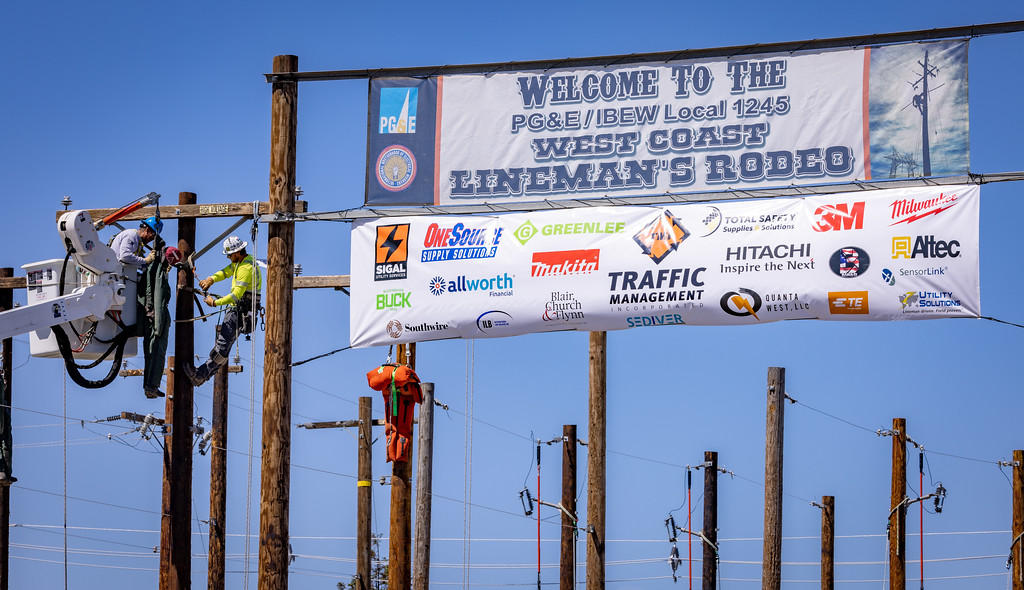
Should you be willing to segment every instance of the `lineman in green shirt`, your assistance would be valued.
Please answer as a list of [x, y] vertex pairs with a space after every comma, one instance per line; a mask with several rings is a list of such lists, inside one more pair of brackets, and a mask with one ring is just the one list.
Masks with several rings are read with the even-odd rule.
[[183, 364], [183, 370], [194, 386], [199, 386], [211, 378], [221, 366], [227, 363], [231, 348], [240, 333], [247, 334], [252, 331], [254, 323], [254, 310], [259, 308], [261, 285], [261, 277], [254, 258], [246, 252], [247, 243], [233, 235], [223, 242], [223, 252], [230, 259], [230, 264], [215, 274], [199, 282], [200, 287], [205, 291], [214, 283], [231, 277], [231, 292], [217, 300], [211, 295], [206, 296], [205, 301], [207, 305], [226, 306], [214, 347], [208, 360], [197, 369], [190, 363]]

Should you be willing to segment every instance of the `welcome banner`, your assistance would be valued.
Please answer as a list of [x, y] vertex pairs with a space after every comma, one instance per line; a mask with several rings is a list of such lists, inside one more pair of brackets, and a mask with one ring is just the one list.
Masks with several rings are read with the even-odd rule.
[[747, 325], [793, 319], [853, 321], [979, 317], [979, 186], [946, 186], [859, 192], [800, 198], [656, 207], [594, 207], [484, 217], [434, 216], [400, 217], [355, 222], [352, 234], [351, 344], [357, 347], [450, 338], [483, 338], [562, 330], [599, 331], [671, 325]]
[[734, 58], [617, 65], [605, 67], [417, 78], [374, 78], [370, 87], [367, 204], [478, 204], [643, 195], [849, 182], [877, 178], [959, 175], [968, 171], [967, 41], [945, 41], [855, 49], [767, 54]]

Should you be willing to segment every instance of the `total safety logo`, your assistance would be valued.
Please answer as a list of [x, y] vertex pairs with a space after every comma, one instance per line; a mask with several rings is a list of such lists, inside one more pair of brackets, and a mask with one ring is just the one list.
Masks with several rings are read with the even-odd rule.
[[408, 262], [408, 248], [409, 224], [399, 224], [395, 225], [383, 225], [376, 228], [374, 281], [402, 279], [407, 278]]
[[650, 257], [658, 265], [668, 254], [677, 249], [682, 242], [691, 235], [676, 217], [671, 214], [668, 210], [664, 210], [661, 214], [645, 226], [634, 236], [634, 240], [641, 248], [644, 254]]

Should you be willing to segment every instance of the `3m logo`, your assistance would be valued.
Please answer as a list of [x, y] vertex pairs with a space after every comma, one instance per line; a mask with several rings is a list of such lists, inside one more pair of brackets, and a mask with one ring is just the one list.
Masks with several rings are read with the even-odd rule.
[[384, 280], [406, 279], [407, 273], [409, 224], [378, 226], [375, 244], [375, 264], [374, 281]]
[[841, 291], [839, 292], [829, 292], [828, 297], [830, 313], [834, 315], [851, 314], [869, 314], [868, 295], [868, 291]]
[[691, 235], [683, 226], [680, 221], [666, 210], [656, 218], [644, 227], [633, 238], [643, 251], [647, 255], [658, 265], [668, 254], [677, 249], [679, 244]]
[[812, 224], [813, 229], [818, 232], [837, 231], [855, 229], [863, 229], [865, 202], [857, 202], [852, 204], [842, 203], [831, 205], [824, 205], [816, 209], [813, 215]]
[[537, 252], [532, 255], [531, 277], [545, 276], [561, 276], [566, 275], [589, 274], [599, 269], [600, 249], [585, 249], [583, 250], [574, 250], [547, 252]]

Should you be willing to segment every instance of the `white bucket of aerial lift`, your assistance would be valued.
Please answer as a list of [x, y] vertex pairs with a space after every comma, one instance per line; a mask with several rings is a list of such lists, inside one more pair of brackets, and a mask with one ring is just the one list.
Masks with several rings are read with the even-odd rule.
[[[113, 251], [100, 240], [89, 214], [84, 211], [70, 211], [61, 216], [58, 227], [62, 242], [76, 250], [68, 261], [64, 285], [64, 295], [60, 296], [60, 278], [65, 259], [53, 259], [23, 265], [27, 276], [27, 305], [18, 321], [29, 328], [31, 356], [48, 358], [62, 358], [57, 342], [50, 329], [51, 325], [60, 324], [68, 336], [76, 360], [96, 360], [108, 350], [111, 341], [122, 329], [107, 314], [107, 310], [120, 315], [121, 323], [133, 328], [136, 322], [137, 266], [120, 264]], [[137, 337], [126, 341], [123, 357], [137, 356]]]

